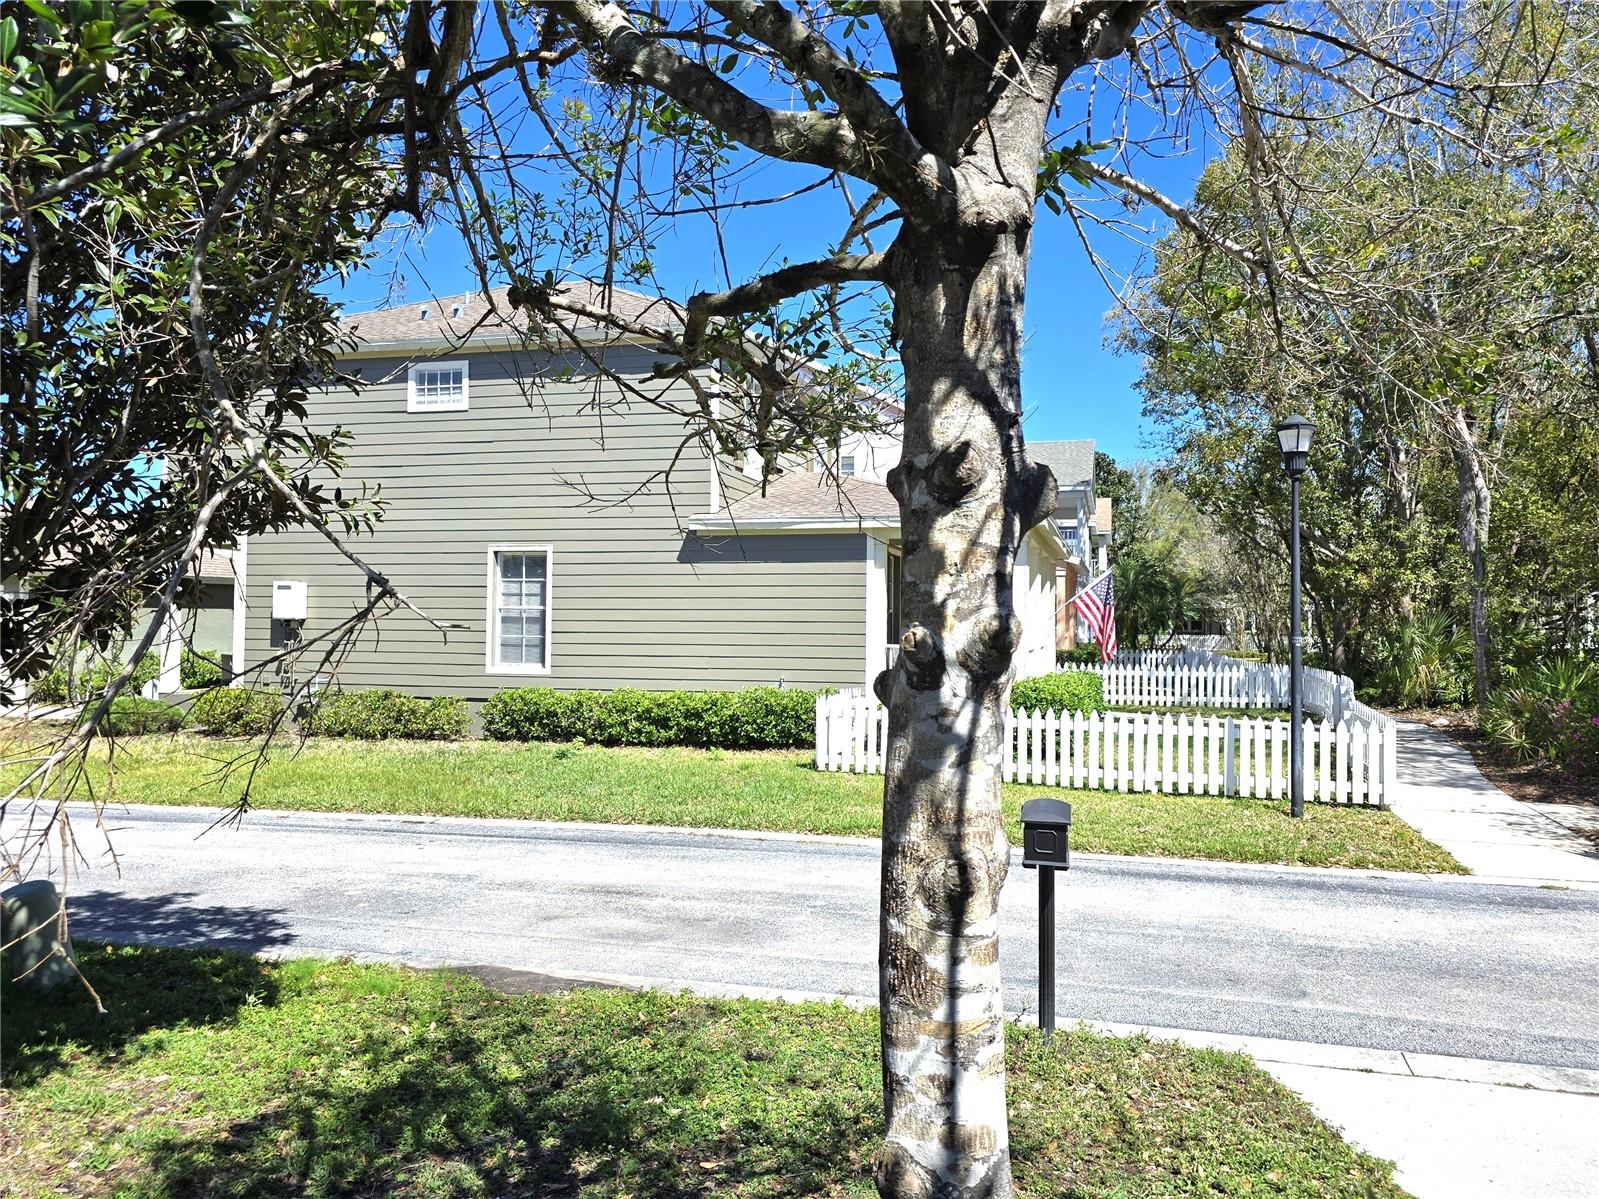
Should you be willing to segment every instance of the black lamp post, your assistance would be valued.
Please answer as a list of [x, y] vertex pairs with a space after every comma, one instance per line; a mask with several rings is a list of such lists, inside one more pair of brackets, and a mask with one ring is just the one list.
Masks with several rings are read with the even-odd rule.
[[1303, 817], [1303, 727], [1301, 689], [1302, 660], [1301, 637], [1301, 587], [1299, 502], [1301, 478], [1307, 468], [1314, 426], [1305, 416], [1294, 414], [1276, 425], [1276, 433], [1285, 468], [1291, 480], [1291, 523], [1290, 700], [1291, 718], [1290, 741], [1290, 777], [1291, 815], [1295, 818]]

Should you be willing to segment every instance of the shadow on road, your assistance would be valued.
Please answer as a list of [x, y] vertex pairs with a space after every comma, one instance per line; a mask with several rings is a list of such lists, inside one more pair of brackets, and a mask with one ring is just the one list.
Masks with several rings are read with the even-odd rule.
[[209, 946], [257, 953], [288, 945], [293, 939], [281, 909], [197, 904], [193, 892], [177, 892], [149, 897], [134, 897], [104, 889], [67, 897], [72, 935], [98, 941], [175, 946]]

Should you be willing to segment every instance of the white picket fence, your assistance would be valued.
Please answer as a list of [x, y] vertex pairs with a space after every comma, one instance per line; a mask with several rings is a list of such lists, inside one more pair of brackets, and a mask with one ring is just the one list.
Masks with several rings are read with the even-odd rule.
[[[1005, 728], [1003, 776], [1009, 782], [1106, 790], [1280, 798], [1288, 795], [1288, 721], [1244, 716], [1184, 716], [1128, 712], [1090, 713], [1014, 710]], [[1396, 730], [1390, 720], [1305, 719], [1305, 798], [1325, 803], [1379, 806], [1390, 802], [1396, 777]], [[856, 694], [819, 695], [816, 706], [816, 765], [819, 770], [882, 774], [887, 740], [887, 710], [873, 698]]]
[[[1107, 665], [1066, 665], [1062, 670], [1092, 672], [1103, 678], [1105, 703], [1114, 706], [1145, 707], [1200, 707], [1250, 709], [1289, 707], [1289, 668], [1285, 665], [1245, 661], [1204, 649], [1172, 651], [1144, 651], [1120, 654]], [[1305, 710], [1335, 723], [1350, 718], [1381, 724], [1390, 724], [1390, 718], [1356, 701], [1353, 681], [1346, 676], [1317, 668], [1304, 668], [1302, 700]]]

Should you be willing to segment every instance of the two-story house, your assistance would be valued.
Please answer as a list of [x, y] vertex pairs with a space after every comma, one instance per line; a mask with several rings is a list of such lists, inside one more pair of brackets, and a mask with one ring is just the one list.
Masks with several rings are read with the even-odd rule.
[[[357, 345], [343, 365], [361, 370], [363, 390], [329, 389], [312, 396], [313, 419], [353, 435], [341, 486], [379, 486], [387, 506], [374, 531], [349, 544], [436, 624], [401, 609], [365, 630], [336, 664], [339, 684], [484, 700], [500, 688], [535, 684], [559, 688], [734, 689], [757, 685], [866, 687], [890, 659], [903, 626], [898, 613], [898, 514], [881, 479], [899, 455], [892, 438], [877, 433], [840, 444], [835, 471], [800, 462], [762, 488], [751, 464], [708, 455], [697, 441], [686, 445], [683, 417], [628, 395], [592, 358], [664, 402], [693, 406], [687, 386], [655, 377], [659, 347], [579, 324], [576, 346], [542, 353], [494, 319], [481, 295], [424, 301], [350, 318]], [[349, 619], [365, 602], [364, 578], [314, 531], [303, 529], [252, 538], [245, 560], [243, 664], [246, 670]], [[1028, 537], [1014, 585], [1026, 632], [1018, 673], [1040, 674], [1054, 667], [1057, 561], [1066, 555], [1057, 526], [1047, 522]], [[305, 686], [319, 670], [314, 649], [279, 683]], [[653, 301], [616, 291], [609, 301], [637, 316]]]
[[1094, 483], [1095, 443], [1089, 439], [1029, 442], [1029, 452], [1034, 459], [1048, 465], [1056, 477], [1059, 493], [1055, 522], [1066, 552], [1057, 568], [1057, 647], [1062, 650], [1073, 648], [1088, 637], [1085, 629], [1069, 603], [1079, 590], [1109, 570], [1108, 549], [1112, 531], [1112, 503], [1109, 498], [1096, 496]]

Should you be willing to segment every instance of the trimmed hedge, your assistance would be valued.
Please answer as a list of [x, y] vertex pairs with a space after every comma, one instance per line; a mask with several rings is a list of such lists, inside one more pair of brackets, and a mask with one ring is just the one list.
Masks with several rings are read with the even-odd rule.
[[793, 748], [814, 744], [815, 692], [759, 687], [742, 691], [666, 692], [620, 689], [604, 693], [593, 691], [559, 692], [549, 688], [532, 687], [502, 690], [486, 701], [481, 712], [485, 736], [496, 740], [563, 741], [578, 739], [604, 745], [653, 746], [676, 745], [733, 749]]
[[186, 649], [180, 655], [180, 686], [185, 689], [200, 690], [221, 685], [225, 680], [221, 660], [221, 651], [197, 651]]
[[197, 697], [190, 711], [190, 719], [193, 724], [215, 734], [230, 736], [255, 736], [269, 732], [285, 706], [279, 692], [268, 690], [254, 690], [237, 687], [217, 687]]
[[175, 732], [184, 726], [187, 718], [182, 709], [161, 701], [131, 696], [121, 696], [113, 701], [110, 708], [101, 721], [101, 731], [117, 736], [129, 736]]
[[417, 698], [387, 688], [333, 693], [318, 697], [302, 719], [302, 729], [308, 734], [359, 740], [411, 739], [416, 740], [452, 740], [465, 735], [470, 719], [465, 701], [451, 697]]
[[1012, 708], [1052, 710], [1058, 712], [1072, 711], [1101, 712], [1105, 710], [1102, 678], [1096, 673], [1088, 671], [1070, 671], [1050, 674], [1018, 681], [1013, 685], [1011, 700]]

